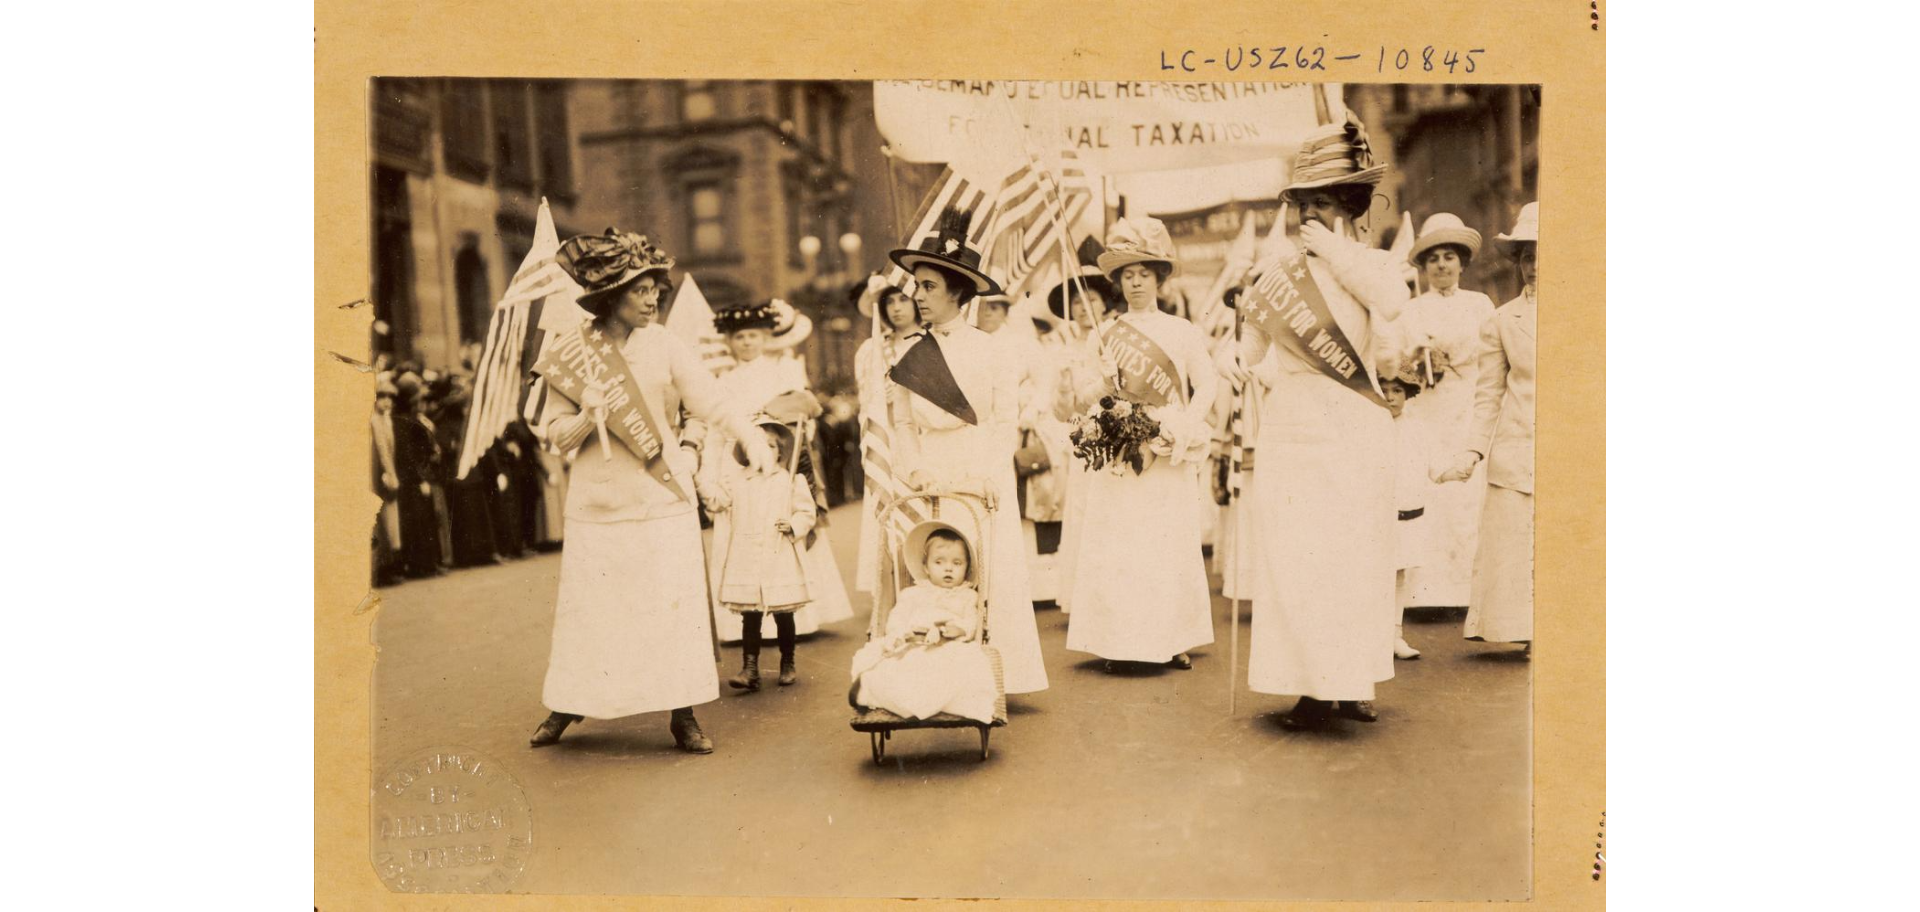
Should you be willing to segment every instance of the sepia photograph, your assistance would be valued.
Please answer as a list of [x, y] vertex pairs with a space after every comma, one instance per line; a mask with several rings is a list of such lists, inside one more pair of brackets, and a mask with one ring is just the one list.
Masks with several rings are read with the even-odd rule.
[[1540, 84], [1275, 82], [458, 78], [381, 76], [367, 83], [369, 462], [372, 643], [370, 865], [395, 892], [1044, 899], [1528, 901], [1534, 885], [1534, 378], [1542, 167]]

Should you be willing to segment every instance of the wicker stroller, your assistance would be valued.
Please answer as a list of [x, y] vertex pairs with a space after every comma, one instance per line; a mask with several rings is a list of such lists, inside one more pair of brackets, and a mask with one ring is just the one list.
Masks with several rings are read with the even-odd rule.
[[[979, 596], [978, 624], [966, 641], [979, 643], [992, 669], [995, 693], [991, 723], [944, 712], [925, 718], [907, 718], [879, 707], [858, 707], [849, 725], [856, 731], [869, 734], [873, 762], [878, 765], [884, 762], [886, 744], [894, 732], [909, 729], [978, 728], [980, 735], [980, 760], [988, 759], [990, 730], [1007, 724], [1003, 662], [998, 652], [989, 644], [988, 619], [988, 571], [995, 498], [982, 488], [951, 488], [906, 495], [885, 506], [879, 513], [880, 527], [888, 532], [882, 535], [880, 561], [882, 572], [867, 635], [870, 642], [885, 635], [888, 617], [896, 603], [900, 578], [909, 573], [907, 543], [924, 540], [928, 531], [941, 527], [957, 532], [969, 543], [975, 565], [974, 580]], [[925, 518], [903, 537], [896, 532], [896, 516], [917, 504]]]

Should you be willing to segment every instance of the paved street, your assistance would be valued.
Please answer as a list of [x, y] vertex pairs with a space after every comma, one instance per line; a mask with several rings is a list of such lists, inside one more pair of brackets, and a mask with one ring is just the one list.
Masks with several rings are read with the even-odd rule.
[[[1195, 668], [1106, 675], [1098, 659], [1064, 650], [1068, 617], [1049, 609], [1037, 615], [1052, 687], [1013, 699], [1011, 725], [992, 734], [992, 758], [981, 764], [974, 730], [904, 732], [893, 737], [884, 767], [871, 763], [867, 736], [848, 729], [847, 664], [865, 636], [865, 598], [856, 596], [857, 616], [800, 641], [801, 684], [743, 696], [729, 690], [697, 712], [719, 751], [698, 757], [674, 750], [665, 713], [574, 725], [560, 745], [532, 751], [526, 739], [546, 713], [540, 702], [560, 556], [548, 555], [385, 589], [376, 625], [375, 754], [379, 767], [414, 749], [459, 745], [496, 756], [526, 789], [533, 809], [535, 852], [515, 890], [539, 893], [737, 894], [1186, 899], [1526, 899], [1529, 885], [1529, 666], [1512, 647], [1464, 642], [1458, 615], [1408, 625], [1407, 636], [1426, 658], [1397, 664], [1398, 678], [1381, 686], [1379, 724], [1344, 723], [1329, 733], [1289, 734], [1275, 723], [1293, 700], [1245, 691], [1246, 615], [1242, 615], [1239, 711], [1227, 716], [1228, 603], [1216, 597], [1216, 644], [1194, 653]], [[851, 580], [858, 512], [841, 507], [829, 529], [844, 572]], [[724, 650], [723, 678], [738, 667], [736, 647]]]

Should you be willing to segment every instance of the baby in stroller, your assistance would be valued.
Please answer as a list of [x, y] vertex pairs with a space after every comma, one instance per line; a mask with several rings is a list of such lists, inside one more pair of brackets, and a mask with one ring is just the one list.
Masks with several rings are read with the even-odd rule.
[[970, 543], [954, 528], [938, 523], [934, 529], [909, 537], [908, 562], [919, 581], [900, 591], [897, 602], [887, 616], [884, 635], [869, 641], [853, 658], [849, 701], [856, 709], [881, 708], [908, 719], [926, 719], [942, 712], [985, 723], [994, 719], [997, 690], [990, 660], [977, 639], [981, 618], [980, 596], [974, 581]]

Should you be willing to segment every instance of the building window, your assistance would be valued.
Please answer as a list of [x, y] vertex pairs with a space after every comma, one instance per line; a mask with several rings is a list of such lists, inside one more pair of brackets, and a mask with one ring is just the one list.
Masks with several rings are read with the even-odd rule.
[[387, 162], [419, 174], [431, 172], [431, 147], [432, 117], [426, 87], [420, 79], [378, 78], [372, 81], [374, 143], [377, 154]]
[[825, 132], [823, 139], [824, 155], [829, 162], [839, 165], [841, 156], [841, 134], [844, 116], [844, 99], [835, 91], [828, 98]]
[[710, 257], [722, 254], [727, 250], [727, 234], [725, 222], [725, 196], [719, 182], [702, 182], [688, 185], [686, 195], [687, 219], [687, 233], [694, 256]]
[[709, 81], [703, 80], [687, 80], [682, 83], [680, 101], [680, 111], [682, 120], [688, 122], [704, 121], [713, 118], [717, 111], [716, 99]]
[[376, 166], [373, 184], [374, 279], [372, 292], [376, 320], [386, 328], [383, 334], [376, 329], [373, 345], [375, 354], [388, 353], [397, 361], [411, 356], [415, 323], [414, 282], [414, 249], [412, 241], [411, 207], [406, 172], [390, 167]]
[[804, 191], [801, 177], [790, 167], [783, 176], [783, 192], [786, 221], [786, 250], [790, 267], [796, 269], [804, 267], [804, 259], [798, 249], [798, 240], [807, 233], [804, 212]]
[[485, 259], [478, 250], [478, 239], [469, 234], [454, 259], [454, 268], [461, 344], [484, 341], [493, 310]]
[[810, 87], [807, 100], [808, 104], [807, 118], [809, 122], [808, 137], [817, 149], [824, 148], [828, 141], [830, 126], [828, 121], [829, 111], [829, 90], [818, 86]]
[[486, 98], [483, 84], [479, 80], [463, 79], [448, 79], [444, 85], [442, 101], [442, 128], [447, 171], [453, 175], [478, 182], [486, 179], [489, 168], [486, 125]]
[[574, 195], [567, 89], [565, 83], [558, 81], [542, 81], [535, 86], [535, 120], [540, 166], [540, 182], [544, 192], [562, 199], [571, 199]]
[[527, 84], [520, 81], [498, 80], [492, 83], [491, 92], [495, 163], [499, 183], [503, 186], [530, 191], [533, 185], [533, 167], [531, 141], [532, 131], [529, 114]]

